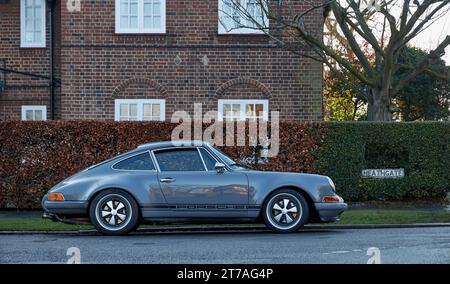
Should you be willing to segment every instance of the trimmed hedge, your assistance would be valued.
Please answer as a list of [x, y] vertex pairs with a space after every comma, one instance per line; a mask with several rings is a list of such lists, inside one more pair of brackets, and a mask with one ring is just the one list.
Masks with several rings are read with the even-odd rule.
[[[350, 201], [381, 199], [390, 200], [415, 199], [444, 197], [450, 188], [450, 123], [335, 123], [281, 122], [280, 127], [280, 151], [277, 157], [269, 159], [269, 163], [255, 164], [255, 168], [265, 170], [303, 172], [316, 172], [328, 175], [335, 181], [338, 192], [346, 199]], [[148, 142], [170, 140], [172, 131], [176, 125], [168, 122], [114, 122], [80, 121], [15, 122], [0, 122], [0, 208], [39, 208], [41, 198], [46, 191], [58, 182], [82, 169]], [[361, 178], [361, 170], [367, 168], [388, 168], [405, 167], [406, 177], [401, 179], [378, 180]], [[225, 152], [239, 161], [254, 154], [254, 147], [221, 147]]]
[[[141, 144], [158, 141], [171, 140], [172, 129], [178, 125], [167, 122], [120, 122], [74, 121], [22, 122], [12, 121], [10, 122], [0, 122], [0, 208], [40, 208], [40, 201], [43, 195], [54, 185], [65, 178], [89, 166], [134, 148]], [[271, 160], [270, 164], [259, 164], [255, 167], [267, 170], [279, 170], [305, 172], [314, 171], [316, 167], [318, 151], [326, 131], [326, 125], [315, 123], [306, 123], [284, 122], [280, 126], [280, 151], [279, 156]], [[239, 160], [253, 155], [254, 147], [222, 147], [224, 151], [234, 158]]]
[[[391, 123], [367, 122], [363, 123], [349, 122], [338, 123], [328, 123], [329, 131], [320, 151], [319, 158], [318, 172], [330, 176], [336, 184], [337, 189], [344, 198], [349, 201], [382, 200], [425, 199], [434, 198], [443, 198], [450, 189], [450, 122], [423, 122]], [[376, 168], [405, 168], [405, 177], [398, 179], [369, 179], [360, 177], [362, 169], [373, 169]]]

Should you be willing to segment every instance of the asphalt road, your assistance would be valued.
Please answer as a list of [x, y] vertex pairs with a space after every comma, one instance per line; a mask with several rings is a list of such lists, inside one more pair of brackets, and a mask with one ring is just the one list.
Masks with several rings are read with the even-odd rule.
[[79, 248], [81, 263], [276, 263], [365, 263], [378, 255], [375, 249], [370, 250], [367, 256], [368, 249], [372, 247], [379, 249], [379, 257], [381, 263], [450, 263], [450, 227], [439, 228], [372, 229], [348, 230], [307, 230], [297, 233], [284, 235], [267, 232], [237, 233], [185, 233], [145, 234], [117, 237], [95, 236], [39, 235], [0, 235], [0, 263], [65, 263], [74, 256], [73, 249], [67, 254], [70, 247]]

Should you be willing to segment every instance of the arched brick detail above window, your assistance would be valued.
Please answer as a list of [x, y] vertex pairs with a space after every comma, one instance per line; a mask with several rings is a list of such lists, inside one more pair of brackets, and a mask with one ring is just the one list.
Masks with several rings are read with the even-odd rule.
[[126, 91], [126, 89], [130, 86], [137, 84], [142, 85], [146, 85], [148, 88], [153, 90], [161, 96], [161, 98], [166, 98], [167, 94], [167, 89], [162, 85], [155, 81], [151, 79], [146, 78], [142, 78], [136, 77], [137, 78], [132, 78], [124, 81], [120, 84], [114, 89], [112, 94], [114, 98], [118, 97], [119, 96]]
[[228, 81], [222, 84], [216, 92], [215, 95], [215, 99], [219, 99], [226, 96], [228, 90], [236, 87], [240, 85], [253, 87], [254, 88], [261, 92], [262, 97], [260, 98], [266, 99], [270, 99], [271, 97], [271, 93], [268, 87], [267, 87], [262, 83], [256, 80], [249, 78], [244, 77], [240, 77]]

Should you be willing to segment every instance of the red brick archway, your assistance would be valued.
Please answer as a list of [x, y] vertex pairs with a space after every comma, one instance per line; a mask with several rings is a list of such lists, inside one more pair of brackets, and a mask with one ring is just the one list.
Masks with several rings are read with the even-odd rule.
[[215, 98], [218, 99], [225, 95], [228, 89], [237, 85], [244, 85], [251, 86], [260, 91], [261, 91], [262, 94], [264, 98], [269, 99], [271, 98], [271, 93], [268, 87], [267, 87], [262, 83], [256, 80], [249, 78], [244, 77], [240, 77], [228, 81], [222, 84], [216, 92], [215, 94]]
[[144, 78], [137, 77], [135, 78], [128, 79], [119, 84], [113, 91], [113, 97], [117, 97], [127, 89], [127, 87], [133, 84], [144, 84], [153, 89], [161, 95], [164, 99], [167, 95], [167, 89], [162, 85], [152, 79]]

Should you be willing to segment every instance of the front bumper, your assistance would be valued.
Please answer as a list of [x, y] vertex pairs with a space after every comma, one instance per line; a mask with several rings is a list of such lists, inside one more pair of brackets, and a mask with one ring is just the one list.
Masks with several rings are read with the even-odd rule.
[[68, 200], [60, 201], [51, 201], [47, 200], [47, 194], [42, 200], [42, 206], [45, 212], [56, 214], [67, 215], [86, 215], [88, 212], [88, 205], [89, 205], [88, 201], [72, 201]]
[[342, 202], [336, 203], [326, 203], [320, 202], [322, 203], [315, 203], [315, 207], [321, 221], [324, 222], [330, 222], [337, 221], [339, 220], [339, 216], [348, 208], [347, 204]]

